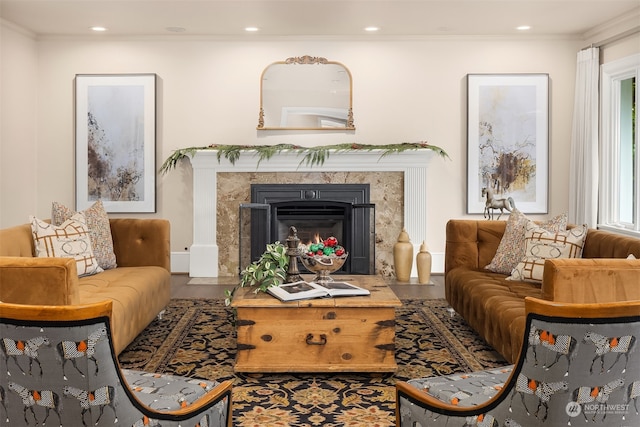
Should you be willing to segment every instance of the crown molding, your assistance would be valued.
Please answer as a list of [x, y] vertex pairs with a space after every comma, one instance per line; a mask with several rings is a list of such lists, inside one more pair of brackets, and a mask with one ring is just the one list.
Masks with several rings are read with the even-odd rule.
[[583, 35], [583, 40], [593, 46], [602, 46], [617, 40], [619, 40], [633, 34], [640, 32], [640, 6], [629, 12], [614, 19], [597, 26], [587, 31]]
[[133, 42], [137, 41], [168, 42], [197, 42], [197, 41], [254, 43], [287, 42], [298, 42], [302, 41], [315, 42], [369, 42], [373, 43], [384, 42], [441, 41], [483, 41], [496, 42], [505, 41], [509, 42], [516, 41], [542, 41], [557, 40], [580, 41], [584, 39], [582, 35], [547, 34], [541, 35], [526, 34], [510, 35], [465, 35], [461, 34], [439, 35], [399, 35], [395, 36], [383, 35], [355, 35], [333, 36], [302, 36], [298, 35], [284, 36], [277, 36], [265, 35], [261, 36], [243, 35], [190, 35], [186, 34], [172, 35], [144, 35], [114, 36], [106, 34], [82, 35], [36, 35], [38, 41], [90, 41], [95, 42], [128, 41]]
[[2, 18], [0, 18], [0, 25], [4, 28], [6, 28], [25, 36], [30, 38], [34, 40], [38, 40], [37, 34], [26, 29], [12, 22]]

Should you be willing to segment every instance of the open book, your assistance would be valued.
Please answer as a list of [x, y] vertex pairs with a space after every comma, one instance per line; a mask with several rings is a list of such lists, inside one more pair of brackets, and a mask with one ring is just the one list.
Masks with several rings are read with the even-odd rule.
[[282, 301], [289, 301], [327, 297], [350, 296], [357, 296], [370, 295], [370, 291], [346, 282], [336, 281], [326, 282], [321, 285], [315, 282], [297, 281], [299, 282], [288, 283], [277, 286], [268, 287], [267, 291], [274, 296]]

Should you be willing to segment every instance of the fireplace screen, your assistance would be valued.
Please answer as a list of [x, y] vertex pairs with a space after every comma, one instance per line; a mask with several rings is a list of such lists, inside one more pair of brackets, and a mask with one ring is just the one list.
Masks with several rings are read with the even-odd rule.
[[[252, 189], [252, 203], [240, 204], [240, 264], [240, 270], [259, 258], [264, 251], [266, 244], [278, 241], [285, 243], [291, 225], [296, 227], [298, 236], [303, 244], [309, 243], [319, 238], [336, 237], [350, 254], [347, 261], [337, 273], [366, 274], [375, 274], [375, 205], [369, 203], [369, 184], [253, 184]], [[306, 273], [303, 266], [299, 265], [301, 272]]]

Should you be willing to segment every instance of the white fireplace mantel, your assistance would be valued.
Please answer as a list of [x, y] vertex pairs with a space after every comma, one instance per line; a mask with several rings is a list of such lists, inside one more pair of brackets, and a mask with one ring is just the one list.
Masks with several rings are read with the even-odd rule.
[[[411, 150], [392, 154], [382, 157], [384, 150], [335, 152], [330, 155], [322, 165], [307, 165], [301, 162], [303, 156], [293, 152], [281, 152], [258, 164], [259, 158], [254, 152], [243, 152], [234, 164], [224, 158], [218, 159], [216, 150], [198, 150], [191, 159], [193, 170], [193, 243], [190, 249], [190, 264], [189, 273], [191, 277], [218, 277], [218, 264], [217, 225], [216, 213], [217, 207], [217, 172], [329, 172], [336, 171], [369, 172], [404, 172], [404, 226], [414, 242], [416, 254], [419, 245], [427, 236], [427, 220], [424, 214], [427, 210], [426, 179], [426, 166], [433, 153], [428, 150]], [[413, 277], [417, 276], [414, 265]]]

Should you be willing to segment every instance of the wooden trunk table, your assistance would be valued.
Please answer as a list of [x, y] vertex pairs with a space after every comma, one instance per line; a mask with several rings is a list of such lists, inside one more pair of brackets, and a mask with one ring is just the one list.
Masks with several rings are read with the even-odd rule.
[[325, 298], [286, 302], [282, 302], [269, 294], [263, 293], [254, 294], [254, 288], [242, 288], [237, 291], [232, 304], [237, 311], [237, 350], [235, 372], [393, 372], [397, 370], [395, 359], [395, 308], [403, 305], [381, 276], [350, 275], [346, 276], [336, 276], [336, 280], [346, 281], [367, 289], [371, 292], [371, 296]]

